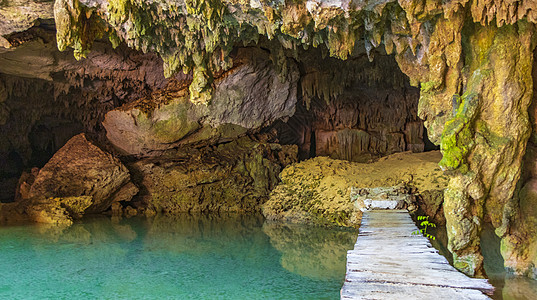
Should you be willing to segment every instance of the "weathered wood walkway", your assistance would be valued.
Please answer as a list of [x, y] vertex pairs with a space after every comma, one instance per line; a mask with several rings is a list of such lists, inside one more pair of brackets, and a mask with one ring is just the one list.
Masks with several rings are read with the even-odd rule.
[[493, 288], [485, 279], [476, 279], [470, 278], [458, 271], [448, 263], [447, 259], [438, 253], [436, 249], [432, 247], [428, 239], [420, 235], [411, 235], [417, 228], [406, 210], [372, 210], [364, 213], [362, 223], [354, 250], [348, 251], [346, 280], [341, 291], [341, 299], [451, 299], [490, 299], [483, 292], [492, 294]]

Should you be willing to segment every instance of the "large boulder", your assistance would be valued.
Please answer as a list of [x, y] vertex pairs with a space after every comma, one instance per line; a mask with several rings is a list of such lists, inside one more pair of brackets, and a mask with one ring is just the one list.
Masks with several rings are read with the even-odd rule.
[[240, 49], [235, 60], [235, 67], [215, 80], [215, 93], [209, 105], [192, 104], [185, 82], [173, 81], [164, 90], [153, 93], [150, 97], [122, 106], [107, 113], [103, 122], [109, 141], [119, 149], [128, 154], [147, 155], [154, 151], [170, 149], [178, 145], [209, 140], [217, 141], [230, 140], [250, 130], [254, 130], [270, 124], [275, 120], [289, 117], [294, 114], [297, 96], [298, 69], [294, 63], [289, 62], [290, 70], [285, 78], [281, 78], [265, 51], [257, 48]]
[[199, 115], [195, 110], [193, 105], [188, 99], [188, 95], [184, 89], [172, 94], [170, 85], [166, 92], [153, 95], [151, 99], [143, 99], [137, 102], [113, 110], [107, 113], [103, 122], [103, 125], [107, 131], [107, 138], [114, 146], [123, 152], [129, 154], [146, 154], [151, 151], [168, 149], [176, 145], [176, 142], [198, 130], [202, 126], [198, 123]]
[[84, 134], [79, 134], [68, 141], [50, 160], [41, 170], [33, 172], [35, 176], [27, 175], [28, 179], [21, 179], [19, 187], [19, 202], [26, 203], [26, 212], [31, 220], [39, 222], [52, 223], [69, 223], [70, 219], [79, 217], [88, 213], [99, 213], [108, 209], [114, 201], [128, 201], [138, 190], [130, 181], [130, 175], [128, 170], [119, 160], [90, 142]]

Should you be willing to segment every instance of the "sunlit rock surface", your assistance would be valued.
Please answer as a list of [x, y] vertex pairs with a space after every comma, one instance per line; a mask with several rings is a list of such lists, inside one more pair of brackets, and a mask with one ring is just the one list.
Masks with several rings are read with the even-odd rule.
[[416, 195], [425, 196], [436, 191], [442, 191], [446, 185], [446, 180], [437, 164], [441, 157], [439, 152], [414, 153], [397, 153], [373, 163], [363, 164], [331, 159], [326, 157], [318, 157], [291, 165], [284, 169], [280, 175], [282, 181], [272, 192], [269, 200], [263, 206], [263, 213], [266, 218], [272, 220], [281, 220], [293, 222], [305, 222], [317, 224], [325, 224], [345, 226], [356, 226], [360, 224], [361, 216], [361, 210], [365, 208], [363, 201], [355, 202], [351, 197], [352, 187], [362, 187], [360, 188], [394, 186], [402, 184], [414, 189]]

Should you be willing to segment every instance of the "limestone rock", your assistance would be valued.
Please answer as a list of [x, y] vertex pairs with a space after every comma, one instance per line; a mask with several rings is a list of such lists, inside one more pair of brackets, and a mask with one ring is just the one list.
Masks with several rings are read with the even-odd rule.
[[[114, 200], [118, 200], [116, 192], [121, 190], [123, 186], [129, 182], [130, 174], [124, 165], [117, 159], [102, 150], [87, 140], [84, 134], [80, 134], [68, 141], [38, 173], [30, 188], [27, 198], [32, 202], [28, 206], [29, 215], [36, 221], [53, 221], [63, 214], [75, 218], [87, 213], [98, 213], [108, 209]], [[45, 216], [44, 212], [52, 213], [50, 218]], [[122, 197], [123, 201], [129, 197]], [[127, 194], [132, 197], [132, 192]]]
[[309, 158], [315, 156], [330, 156], [331, 158], [362, 162], [372, 161], [380, 157], [409, 150], [419, 152], [424, 151], [424, 140], [423, 121], [418, 118], [419, 89], [410, 86], [406, 77], [399, 69], [394, 58], [376, 50], [377, 60], [370, 62], [365, 55], [356, 54], [344, 61], [324, 58], [320, 50], [310, 50], [302, 52], [297, 61], [303, 74], [300, 79], [302, 101], [298, 101], [296, 113], [286, 122], [279, 122], [274, 125], [279, 134], [280, 141], [299, 144], [301, 158]]
[[[374, 163], [357, 163], [332, 159], [325, 157], [318, 157], [288, 166], [280, 173], [281, 183], [271, 192], [270, 199], [262, 207], [264, 216], [270, 220], [281, 220], [293, 222], [345, 226], [356, 226], [360, 224], [362, 211], [365, 207], [366, 192], [377, 191], [377, 199], [382, 195], [389, 198], [385, 188], [382, 192], [378, 187], [395, 186], [402, 184], [411, 188], [418, 198], [420, 193], [430, 191], [443, 191], [446, 185], [446, 181], [437, 165], [441, 155], [437, 152], [415, 153], [407, 153], [393, 154]], [[361, 187], [364, 195], [360, 195], [350, 187]], [[414, 203], [413, 199], [407, 198], [409, 202]]]
[[241, 49], [235, 60], [239, 65], [226, 73], [221, 79], [216, 79], [214, 95], [208, 107], [207, 123], [214, 127], [224, 124], [233, 124], [249, 129], [254, 129], [269, 125], [275, 120], [290, 117], [295, 113], [295, 106], [297, 102], [297, 85], [299, 77], [298, 65], [289, 60], [287, 73], [285, 76], [279, 74], [274, 64], [270, 61], [268, 53], [257, 48], [251, 49]]
[[[27, 31], [16, 35], [25, 42], [0, 54], [0, 166], [0, 197], [1, 201], [13, 201], [16, 182], [22, 171], [36, 166], [41, 167], [73, 136], [82, 132], [91, 132], [97, 141], [104, 141], [106, 132], [102, 128], [101, 123], [106, 113], [120, 104], [142, 98], [153, 91], [164, 87], [168, 81], [164, 78], [161, 59], [152, 53], [145, 54], [123, 47], [115, 49], [105, 41], [94, 43], [94, 49], [85, 61], [76, 61], [70, 53], [58, 53], [52, 24], [46, 26], [34, 27]], [[190, 76], [182, 74], [172, 78], [178, 81], [186, 80]]]
[[28, 222], [29, 219], [27, 214], [26, 214], [24, 205], [21, 205], [21, 203], [13, 202], [11, 203], [0, 203], [0, 225], [9, 224], [16, 224], [21, 223]]
[[194, 109], [193, 105], [188, 99], [188, 94], [184, 90], [175, 94], [173, 98], [167, 102], [148, 111], [141, 106], [143, 102], [138, 102], [138, 107], [130, 105], [111, 111], [107, 113], [102, 125], [106, 128], [108, 140], [117, 148], [128, 154], [145, 154], [157, 150], [163, 150], [171, 148], [180, 140], [200, 128], [199, 119]]
[[448, 231], [450, 251], [454, 252], [455, 264], [469, 274], [483, 276], [482, 263], [483, 259], [480, 253], [479, 236], [483, 220], [490, 220], [503, 237], [514, 214], [516, 214], [517, 198], [513, 197], [517, 183], [521, 177], [522, 162], [530, 134], [528, 111], [532, 98], [532, 60], [534, 48], [536, 43], [533, 25], [522, 22], [516, 26], [505, 26], [500, 28], [476, 26], [469, 37], [469, 45], [476, 45], [463, 48], [467, 59], [473, 62], [465, 70], [467, 78], [465, 85], [465, 93], [455, 99], [455, 108], [451, 117], [445, 124], [441, 147], [444, 156], [439, 165], [451, 172], [449, 185], [444, 196], [444, 209]]
[[128, 182], [128, 183], [124, 185], [112, 195], [112, 203], [121, 202], [129, 202], [134, 196], [138, 194], [139, 190], [139, 188], [131, 182]]
[[11, 46], [2, 36], [16, 32], [21, 32], [33, 26], [40, 19], [50, 19], [54, 18], [53, 10], [54, 0], [10, 0], [8, 1], [3, 1], [0, 5], [0, 47], [8, 48]]
[[70, 225], [73, 223], [73, 219], [81, 218], [85, 211], [92, 203], [92, 196], [77, 196], [75, 197], [47, 198], [35, 200], [26, 207], [25, 212], [28, 216], [29, 220], [39, 223], [61, 224], [66, 225]]
[[[429, 216], [432, 222], [438, 225], [445, 225], [446, 221], [445, 219], [443, 207], [444, 197], [444, 190], [429, 190], [427, 191], [421, 192], [417, 199], [417, 204], [419, 208], [418, 214], [423, 215]], [[445, 180], [445, 176], [443, 179]]]
[[1, 65], [0, 70], [1, 73], [29, 78], [37, 78], [52, 81], [52, 73], [58, 69], [57, 62], [55, 58], [55, 53], [57, 53], [57, 49], [53, 43], [44, 43], [41, 39], [36, 39], [25, 43], [15, 49], [2, 53], [0, 60]]
[[398, 185], [400, 186], [386, 187], [361, 188], [357, 187], [351, 188], [351, 201], [355, 202], [355, 207], [361, 207], [362, 212], [369, 210], [384, 209], [404, 209], [410, 207], [415, 207], [415, 202], [414, 198], [411, 194], [411, 189], [410, 189], [403, 185]]
[[526, 275], [537, 280], [537, 179], [532, 179], [525, 184], [520, 191], [518, 195], [519, 201], [519, 205], [517, 212], [511, 225], [508, 234], [503, 238], [501, 243], [502, 255], [504, 258], [506, 268], [519, 275]]
[[297, 97], [298, 70], [295, 65], [282, 81], [269, 59], [265, 51], [255, 48], [239, 50], [236, 61], [237, 65], [214, 82], [216, 86], [214, 96], [208, 105], [195, 105], [189, 101], [188, 92], [181, 83], [171, 84], [164, 91], [153, 94], [151, 98], [143, 99], [108, 112], [102, 124], [107, 131], [107, 138], [118, 148], [128, 154], [146, 155], [154, 151], [169, 149], [183, 143], [190, 143], [213, 139], [220, 140], [233, 139], [249, 130], [255, 130], [267, 125], [277, 119], [291, 117], [294, 113]]
[[297, 151], [296, 146], [284, 146], [255, 142], [245, 136], [228, 143], [200, 148], [183, 147], [176, 150], [169, 150], [159, 157], [142, 159], [131, 164], [134, 181], [141, 189], [140, 196], [146, 213], [151, 212], [171, 214], [182, 212], [247, 212], [258, 211], [261, 203], [265, 202], [271, 189], [277, 184], [278, 180], [277, 176], [286, 162], [296, 162]]

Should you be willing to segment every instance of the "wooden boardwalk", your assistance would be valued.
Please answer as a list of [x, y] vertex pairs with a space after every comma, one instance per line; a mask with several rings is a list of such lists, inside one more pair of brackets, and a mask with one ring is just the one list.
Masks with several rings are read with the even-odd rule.
[[354, 250], [348, 251], [346, 279], [341, 292], [341, 299], [448, 299], [452, 300], [465, 299], [490, 299], [484, 293], [493, 293], [493, 288], [486, 279], [476, 279], [470, 278], [458, 271], [448, 263], [447, 259], [438, 253], [436, 249], [432, 247], [428, 239], [420, 235], [411, 235], [417, 228], [406, 210], [372, 210], [364, 213], [362, 223]]

